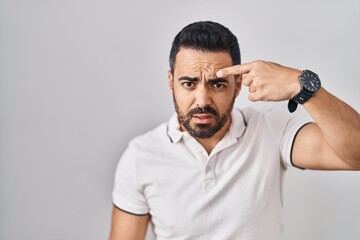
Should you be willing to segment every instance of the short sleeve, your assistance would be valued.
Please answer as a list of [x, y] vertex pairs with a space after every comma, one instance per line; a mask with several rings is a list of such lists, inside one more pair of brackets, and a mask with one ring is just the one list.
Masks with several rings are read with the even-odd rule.
[[283, 166], [286, 168], [290, 166], [293, 166], [291, 157], [293, 144], [296, 136], [302, 127], [309, 123], [313, 121], [306, 112], [303, 108], [299, 107], [295, 113], [290, 113], [286, 111], [280, 111], [268, 110], [266, 114], [266, 120], [268, 125], [271, 130], [275, 140], [278, 145], [280, 149], [281, 159]]
[[120, 209], [127, 212], [138, 215], [144, 215], [149, 213], [149, 208], [146, 199], [144, 195], [144, 191], [143, 187], [139, 183], [137, 173], [137, 163], [139, 150], [134, 146], [131, 142], [128, 147], [120, 159], [116, 170], [114, 186], [112, 194], [113, 204]]
[[312, 121], [308, 119], [308, 120], [304, 119], [290, 118], [288, 122], [287, 121], [287, 126], [283, 135], [281, 143], [281, 157], [283, 161], [283, 163], [285, 167], [294, 166], [291, 158], [293, 145], [297, 134], [301, 129], [304, 126]]

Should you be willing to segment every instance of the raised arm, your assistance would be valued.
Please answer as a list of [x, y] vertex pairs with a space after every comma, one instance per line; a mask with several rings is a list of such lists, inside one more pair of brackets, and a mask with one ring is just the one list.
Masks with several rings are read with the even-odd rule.
[[295, 141], [292, 158], [295, 165], [301, 167], [310, 169], [339, 170], [360, 170], [360, 117], [358, 113], [348, 105], [328, 92], [322, 87], [309, 101], [304, 104], [305, 110], [310, 114], [317, 124], [312, 124], [304, 127], [299, 133]]
[[[338, 170], [360, 170], [360, 115], [351, 107], [322, 88], [303, 105], [306, 110], [315, 121], [315, 123], [304, 126], [298, 133], [293, 147], [292, 158], [294, 164], [299, 167], [309, 169]], [[275, 63], [260, 61], [253, 62], [222, 69], [217, 72], [218, 77], [224, 77], [230, 75], [241, 75], [243, 84], [249, 87], [249, 99], [252, 101], [282, 101], [292, 99], [300, 90], [299, 76], [301, 75], [302, 71], [296, 69], [285, 67]]]
[[142, 215], [140, 216], [127, 213], [119, 209], [114, 206], [112, 214], [112, 223], [111, 227], [110, 240], [144, 240], [146, 236], [146, 232], [150, 216], [151, 215]]

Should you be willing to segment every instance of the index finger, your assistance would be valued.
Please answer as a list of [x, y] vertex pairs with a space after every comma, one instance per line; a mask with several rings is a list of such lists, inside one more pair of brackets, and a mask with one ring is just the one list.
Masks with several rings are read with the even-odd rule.
[[249, 73], [252, 67], [251, 63], [243, 63], [245, 64], [236, 65], [218, 70], [216, 73], [217, 77], [226, 77], [232, 75], [241, 75]]

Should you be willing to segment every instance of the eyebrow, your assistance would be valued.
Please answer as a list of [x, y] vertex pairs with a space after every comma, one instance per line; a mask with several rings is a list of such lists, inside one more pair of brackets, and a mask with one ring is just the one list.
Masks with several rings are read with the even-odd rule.
[[207, 80], [209, 84], [210, 83], [219, 83], [223, 82], [224, 83], [228, 83], [228, 80], [224, 78], [215, 78], [213, 79], [209, 79]]
[[[213, 79], [208, 79], [207, 82], [210, 83], [220, 83], [218, 82], [228, 83], [228, 80], [224, 78], [215, 78]], [[181, 80], [185, 80], [193, 82], [199, 81], [199, 79], [200, 78], [196, 77], [183, 76], [178, 79], [179, 81]]]
[[199, 81], [199, 79], [200, 78], [196, 77], [183, 76], [178, 79], [179, 81], [182, 80], [193, 81], [191, 82]]

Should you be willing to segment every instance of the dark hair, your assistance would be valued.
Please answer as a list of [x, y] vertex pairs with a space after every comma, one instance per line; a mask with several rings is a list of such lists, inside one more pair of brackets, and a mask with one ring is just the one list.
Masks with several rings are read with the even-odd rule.
[[216, 52], [225, 51], [230, 53], [232, 60], [234, 65], [241, 63], [241, 59], [239, 45], [236, 37], [229, 29], [218, 23], [209, 21], [203, 21], [199, 22], [195, 22], [183, 28], [176, 36], [172, 44], [169, 58], [170, 68], [173, 73], [175, 66], [175, 62], [176, 56], [179, 51], [181, 47], [189, 48], [201, 51], [208, 52]]

